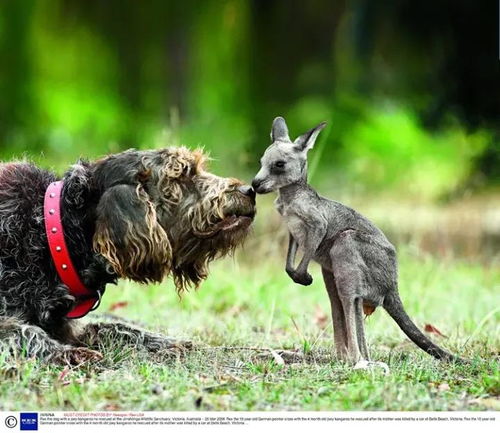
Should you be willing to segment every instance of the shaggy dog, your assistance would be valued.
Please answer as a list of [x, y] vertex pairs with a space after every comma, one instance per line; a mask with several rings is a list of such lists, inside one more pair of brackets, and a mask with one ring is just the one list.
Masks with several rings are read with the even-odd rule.
[[[92, 162], [80, 161], [64, 175], [60, 202], [62, 227], [69, 255], [82, 284], [99, 298], [108, 283], [116, 283], [118, 278], [127, 278], [140, 283], [159, 282], [171, 274], [179, 292], [191, 285], [197, 286], [207, 275], [209, 262], [230, 252], [244, 239], [255, 213], [255, 192], [235, 179], [218, 177], [204, 170], [205, 158], [201, 152], [179, 147], [154, 151], [127, 151]], [[27, 162], [0, 163], [0, 353], [35, 357], [44, 361], [76, 363], [101, 357], [95, 350], [102, 338], [116, 339], [154, 351], [168, 349], [176, 344], [173, 340], [120, 323], [93, 323], [82, 327], [66, 315], [81, 301], [61, 281], [49, 248], [44, 223], [44, 198], [48, 186], [57, 180], [54, 174]]]

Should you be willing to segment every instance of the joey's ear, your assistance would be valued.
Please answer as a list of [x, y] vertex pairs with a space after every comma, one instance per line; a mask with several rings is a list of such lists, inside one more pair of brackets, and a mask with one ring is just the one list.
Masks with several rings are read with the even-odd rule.
[[314, 145], [317, 138], [321, 130], [326, 126], [326, 122], [322, 122], [317, 126], [313, 128], [307, 132], [299, 136], [294, 142], [294, 148], [298, 151], [306, 151], [310, 150]]
[[290, 141], [288, 133], [288, 129], [284, 117], [276, 117], [273, 121], [271, 132], [271, 142], [280, 141]]
[[119, 276], [145, 283], [155, 281], [161, 281], [170, 271], [172, 259], [172, 250], [167, 234], [157, 220], [155, 207], [142, 185], [120, 184], [107, 189], [101, 197], [97, 207], [96, 229], [93, 240], [95, 250], [106, 258]]

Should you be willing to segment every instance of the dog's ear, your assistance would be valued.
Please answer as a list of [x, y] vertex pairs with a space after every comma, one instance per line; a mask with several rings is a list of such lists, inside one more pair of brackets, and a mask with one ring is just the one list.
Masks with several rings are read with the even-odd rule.
[[294, 149], [301, 152], [305, 152], [309, 151], [313, 147], [318, 136], [322, 129], [326, 126], [326, 122], [322, 122], [317, 126], [313, 128], [307, 132], [299, 136], [294, 142]]
[[171, 268], [172, 258], [172, 249], [166, 232], [157, 221], [155, 206], [141, 184], [121, 184], [108, 188], [101, 197], [97, 207], [96, 229], [93, 240], [95, 250], [105, 257], [119, 276], [142, 282], [160, 281], [167, 275]]
[[284, 117], [276, 117], [273, 121], [271, 132], [271, 142], [280, 141], [290, 141], [288, 130]]

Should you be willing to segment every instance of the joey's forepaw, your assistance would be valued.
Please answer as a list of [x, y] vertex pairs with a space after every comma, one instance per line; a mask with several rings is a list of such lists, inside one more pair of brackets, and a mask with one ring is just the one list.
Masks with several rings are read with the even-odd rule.
[[308, 273], [301, 274], [294, 271], [290, 271], [290, 272], [287, 271], [288, 274], [292, 279], [295, 283], [300, 284], [305, 286], [309, 286], [313, 281], [313, 280], [310, 274]]

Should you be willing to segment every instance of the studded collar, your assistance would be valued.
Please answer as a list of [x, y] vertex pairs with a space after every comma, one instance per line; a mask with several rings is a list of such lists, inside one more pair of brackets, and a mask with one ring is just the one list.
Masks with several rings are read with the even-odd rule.
[[44, 210], [45, 228], [50, 251], [53, 262], [60, 279], [68, 288], [70, 294], [76, 298], [77, 302], [75, 306], [66, 316], [73, 319], [83, 317], [99, 305], [101, 296], [101, 292], [87, 288], [82, 282], [72, 262], [65, 240], [61, 216], [61, 199], [63, 184], [62, 180], [50, 184], [47, 188], [44, 201]]

